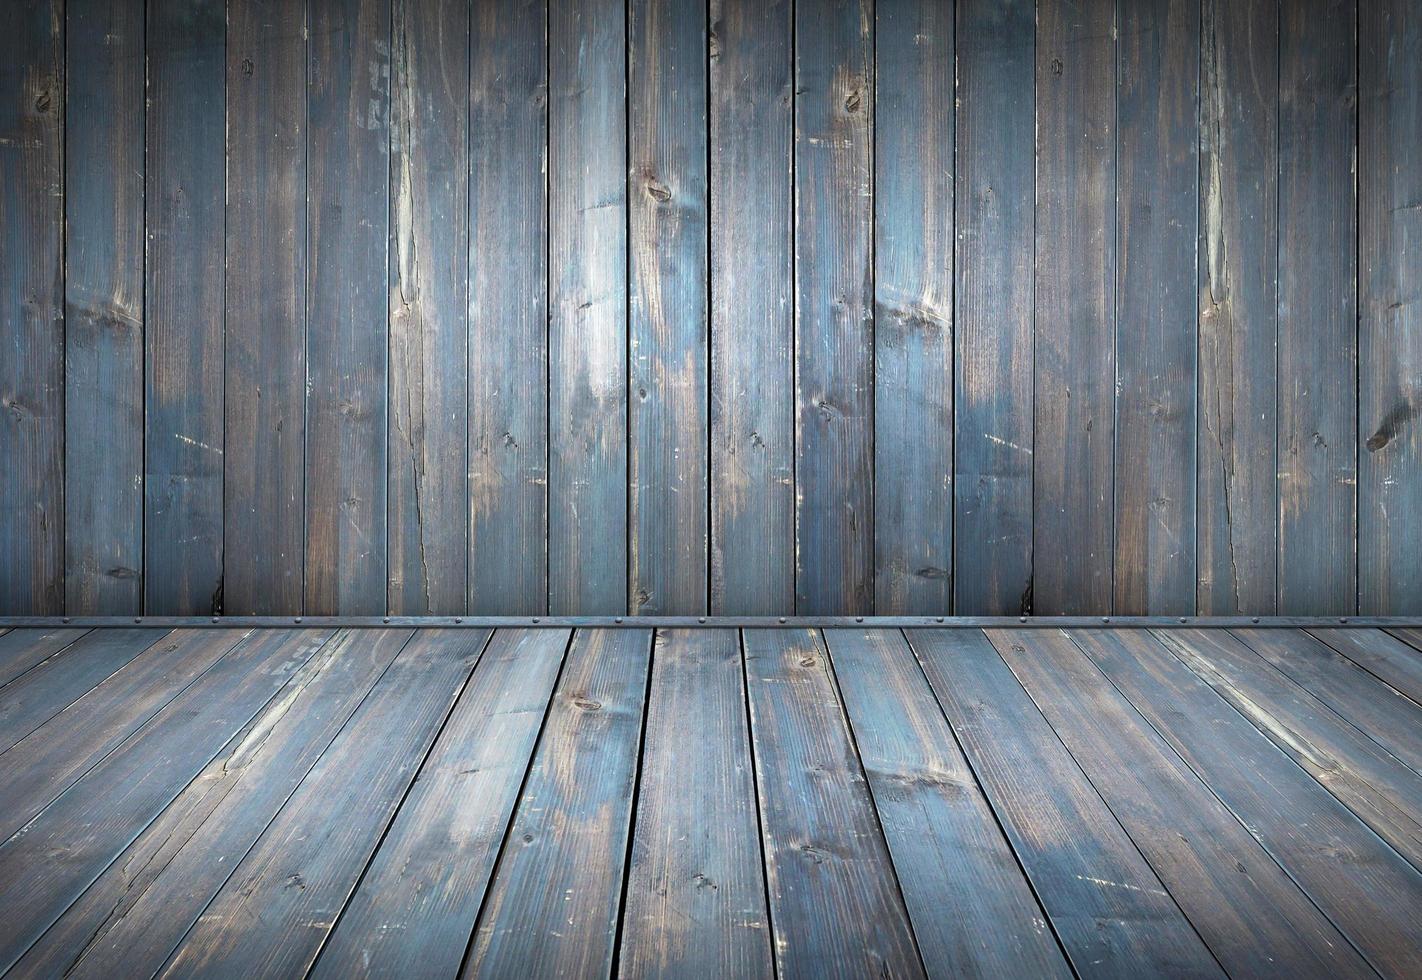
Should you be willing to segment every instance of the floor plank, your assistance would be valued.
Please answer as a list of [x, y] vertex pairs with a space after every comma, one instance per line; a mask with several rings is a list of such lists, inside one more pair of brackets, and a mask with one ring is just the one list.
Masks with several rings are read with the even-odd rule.
[[490, 630], [421, 630], [407, 643], [351, 719], [207, 907], [158, 974], [162, 976], [302, 976], [310, 968], [395, 813], [490, 636]]
[[1077, 634], [1080, 645], [1279, 864], [1383, 975], [1420, 975], [1422, 961], [1422, 876], [1217, 696], [1210, 688], [1148, 635], [1139, 631], [1082, 631]]
[[0, 639], [0, 689], [9, 684], [18, 677], [85, 635], [89, 631], [82, 629], [65, 629], [17, 628], [7, 631]]
[[743, 635], [757, 785], [761, 808], [767, 878], [778, 977], [866, 976], [921, 976], [924, 972], [891, 860], [835, 689], [822, 639], [816, 630], [746, 630]]
[[333, 634], [327, 630], [280, 630], [257, 633], [219, 661], [220, 669], [203, 675], [204, 684], [190, 687], [0, 848], [0, 906], [8, 911], [0, 920], [0, 972], [9, 967], [84, 890], [192, 780]]
[[1372, 976], [1369, 966], [1235, 816], [1063, 631], [991, 631], [987, 634], [1227, 972], [1235, 976]]
[[1407, 631], [1396, 631], [1399, 635], [1378, 629], [1330, 629], [1310, 629], [1310, 634], [1319, 639], [1413, 701], [1422, 704], [1422, 633], [1418, 634], [1419, 646], [1411, 645], [1400, 638]]
[[323, 646], [113, 863], [17, 963], [15, 974], [27, 977], [72, 977], [151, 976], [162, 964], [414, 632], [413, 630], [345, 631]]
[[7, 800], [0, 814], [0, 842], [10, 837], [83, 774], [152, 717], [253, 631], [249, 630], [190, 630], [178, 630], [151, 647], [0, 755], [0, 790]]
[[825, 633], [839, 687], [928, 973], [937, 976], [1004, 976], [1069, 977], [1072, 973], [1039, 905], [905, 639], [899, 631], [835, 629]]
[[1232, 635], [1220, 630], [1158, 630], [1155, 635], [1185, 664], [1418, 869], [1422, 869], [1422, 778], [1263, 660]]
[[652, 635], [648, 630], [582, 630], [576, 633], [479, 922], [464, 970], [464, 976], [519, 977], [606, 975], [612, 964], [642, 726]]
[[1214, 977], [1222, 975], [1217, 962], [990, 642], [979, 630], [917, 630], [907, 634], [969, 760], [1078, 974], [1130, 978], [1156, 975]]
[[541, 728], [570, 637], [570, 630], [499, 630], [492, 639], [376, 855], [316, 963], [312, 976], [338, 978], [369, 974], [394, 977], [457, 976]]
[[622, 977], [770, 977], [774, 975], [750, 748], [741, 651], [736, 630], [676, 630], [659, 632], [655, 644], [635, 826], [622, 920], [619, 972]]

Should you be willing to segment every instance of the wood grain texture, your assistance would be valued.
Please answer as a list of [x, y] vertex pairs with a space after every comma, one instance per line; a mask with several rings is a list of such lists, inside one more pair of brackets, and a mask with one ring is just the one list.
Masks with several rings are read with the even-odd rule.
[[549, 317], [550, 445], [548, 549], [550, 614], [627, 612], [627, 454], [627, 198], [626, 9], [616, 0], [550, 0], [548, 29], [549, 71]]
[[1033, 610], [1045, 614], [1069, 614], [1106, 608], [1112, 602], [1114, 394], [1115, 377], [1116, 123], [1112, 97], [1116, 82], [1116, 9], [1110, 0], [1043, 0], [1038, 9], [1036, 59], [1037, 205], [1035, 247], [1036, 338], [1034, 412], [1034, 551]]
[[570, 636], [567, 630], [500, 630], [492, 638], [412, 788], [316, 963], [313, 977], [457, 975], [542, 726]]
[[674, 0], [636, 0], [628, 5], [628, 221], [629, 517], [628, 576], [629, 612], [648, 614], [694, 614], [706, 612], [708, 602], [708, 267], [708, 30], [706, 6]]
[[[1368, 976], [1372, 971], [1335, 926], [1251, 834], [1255, 826], [1243, 824], [1211, 791], [1218, 783], [1205, 783], [1063, 631], [991, 631], [987, 634], [1182, 909], [1228, 974], [1247, 977], [1279, 970], [1292, 975]], [[1291, 765], [1265, 744], [1264, 748], [1283, 766]], [[1294, 768], [1303, 784], [1312, 784], [1307, 775]], [[1112, 635], [1118, 644], [1134, 634]]]
[[711, 613], [774, 614], [794, 608], [795, 584], [793, 230], [793, 26], [790, 0], [711, 0], [709, 121], [710, 143], [710, 351]]
[[575, 635], [487, 897], [463, 969], [462, 976], [581, 976], [610, 973], [613, 958], [640, 748], [652, 636], [647, 630], [588, 631]]
[[1115, 270], [1116, 356], [1116, 434], [1114, 612], [1119, 615], [1191, 613], [1195, 608], [1196, 514], [1196, 319], [1195, 306], [1199, 144], [1196, 128], [1199, 92], [1200, 4], [1191, 0], [1155, 0], [1121, 5], [1118, 44], [1116, 252]]
[[1202, 16], [1199, 244], [1198, 574], [1197, 607], [1202, 614], [1273, 613], [1277, 607], [1278, 510], [1275, 445], [1278, 427], [1276, 362], [1278, 189], [1278, 8], [1265, 0], [1204, 0]]
[[[0, 923], [0, 970], [7, 970], [225, 746], [274, 697], [333, 634], [320, 630], [275, 630], [253, 635], [221, 660], [222, 670], [204, 675], [212, 686], [188, 689], [79, 780], [21, 832], [0, 845], [0, 896], [11, 911]], [[53, 855], [63, 854], [63, 875], [50, 872]]]
[[[745, 683], [739, 637], [735, 630], [660, 631], [655, 641], [637, 805], [622, 912], [618, 972], [623, 977], [682, 976], [771, 977], [774, 973], [747, 717]], [[697, 752], [685, 752], [687, 738], [699, 741]]]
[[1413, 701], [1422, 704], [1422, 646], [1404, 641], [1410, 636], [1422, 642], [1422, 631], [1400, 631], [1398, 637], [1382, 630], [1329, 630], [1309, 631], [1317, 638]]
[[77, 613], [124, 615], [141, 613], [144, 470], [144, 248], [145, 47], [144, 0], [67, 0], [65, 7], [65, 168], [64, 477], [65, 609]]
[[242, 0], [229, 6], [226, 54], [227, 108], [227, 154], [225, 328], [224, 560], [222, 586], [212, 597], [213, 612], [298, 614], [303, 611], [305, 554], [304, 512], [307, 357], [305, 330], [307, 297], [306, 13], [304, 4], [275, 0]]
[[147, 12], [146, 243], [144, 300], [145, 382], [143, 557], [144, 611], [151, 615], [199, 615], [213, 612], [223, 576], [225, 274], [226, 136], [225, 132], [227, 7], [221, 0], [184, 0], [178, 3], [154, 1]]
[[1276, 745], [1418, 869], [1422, 869], [1422, 778], [1252, 651], [1249, 647], [1227, 632], [1173, 631], [1155, 633], [1165, 646]]
[[[353, 716], [184, 937], [158, 975], [290, 976], [308, 971], [362, 873], [489, 638], [489, 632], [423, 630], [410, 639]], [[379, 732], [383, 751], [371, 754], [368, 746]], [[346, 815], [341, 821], [324, 819], [332, 811]], [[251, 933], [253, 918], [260, 918], [259, 934]]]
[[851, 738], [821, 636], [815, 630], [747, 630], [743, 634], [753, 744], [777, 977], [878, 975], [900, 977], [924, 976], [924, 969], [865, 776]]
[[16, 964], [15, 974], [102, 978], [118, 973], [150, 975], [159, 968], [411, 636], [411, 630], [351, 631], [340, 633], [318, 651], [187, 786], [98, 877]]
[[1351, 614], [1357, 607], [1357, 527], [1358, 405], [1357, 146], [1357, 3], [1337, 0], [1280, 4], [1279, 32], [1278, 343], [1278, 478], [1279, 500], [1278, 613]]
[[[548, 217], [548, 4], [543, 0], [492, 0], [474, 5], [470, 44], [470, 248], [468, 257], [469, 345], [469, 611], [476, 614], [505, 613], [536, 615], [548, 611], [549, 322]], [[577, 246], [568, 244], [561, 256], [566, 260]]]
[[388, 515], [388, 611], [411, 614], [452, 614], [464, 611], [467, 603], [468, 526], [466, 445], [467, 433], [469, 194], [469, 6], [449, 0], [401, 0], [392, 7], [390, 210]]
[[0, 271], [0, 456], [13, 467], [0, 484], [0, 611], [57, 614], [65, 604], [63, 515], [64, 459], [64, 331], [65, 305], [63, 268], [64, 162], [64, 10], [62, 0], [4, 5], [0, 17], [0, 58], [7, 67], [0, 97], [0, 237], [3, 249]]
[[308, 250], [306, 268], [307, 395], [305, 609], [312, 614], [379, 614], [387, 605], [387, 464], [389, 356], [387, 317], [391, 78], [391, 4], [377, 0], [320, 0], [309, 7], [307, 167]]
[[1039, 710], [981, 631], [919, 630], [907, 634], [972, 768], [994, 809], [1071, 963], [1080, 974], [1127, 977], [1157, 974], [1176, 976], [1224, 976], [1219, 965]]
[[1422, 57], [1422, 10], [1408, 0], [1360, 0], [1358, 23], [1359, 106], [1358, 114], [1359, 382], [1359, 521], [1358, 526], [1359, 612], [1368, 614], [1384, 608], [1408, 615], [1422, 611], [1422, 524], [1410, 517], [1422, 511], [1422, 356], [1422, 270], [1413, 255], [1422, 236], [1422, 84], [1414, 67]]
[[953, 608], [959, 614], [1027, 614], [1033, 610], [1033, 391], [1034, 387], [1035, 55], [1036, 5], [1030, 0], [957, 0], [957, 70], [955, 238], [955, 375]]
[[875, 4], [873, 185], [874, 189], [873, 476], [874, 610], [885, 613], [946, 613], [952, 603], [954, 323], [954, 5], [933, 0], [880, 0]]
[[933, 976], [988, 977], [1017, 976], [1068, 977], [1072, 974], [1037, 901], [902, 633], [888, 630], [827, 630], [825, 634], [840, 692], [928, 974]]
[[873, 486], [873, 197], [874, 21], [872, 0], [831, 0], [821, 5], [795, 7], [795, 348], [796, 611], [805, 615], [836, 610], [858, 614], [874, 607]]
[[0, 689], [87, 633], [85, 629], [50, 629], [32, 628], [9, 630], [0, 640]]
[[[1382, 976], [1406, 976], [1416, 972], [1422, 959], [1422, 924], [1412, 912], [1422, 901], [1422, 876], [1307, 774], [1273, 746], [1158, 643], [1140, 631], [1124, 631], [1108, 635], [1084, 631], [1080, 643], [1117, 686], [1240, 822], [1309, 897], [1308, 913], [1326, 915]], [[1355, 957], [1346, 944], [1337, 944], [1332, 973]], [[1246, 862], [1247, 875], [1228, 874], [1233, 878], [1260, 877], [1262, 862]]]

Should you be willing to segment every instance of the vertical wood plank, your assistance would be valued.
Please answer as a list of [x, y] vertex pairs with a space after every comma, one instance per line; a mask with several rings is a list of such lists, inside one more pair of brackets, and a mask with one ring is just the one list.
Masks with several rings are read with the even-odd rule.
[[144, 611], [151, 615], [198, 615], [212, 612], [223, 575], [224, 366], [224, 208], [226, 176], [224, 121], [227, 6], [224, 0], [152, 1], [147, 12], [148, 97], [146, 174], [145, 413]]
[[955, 612], [962, 614], [1024, 614], [1033, 611], [1033, 484], [1035, 101], [1034, 87], [1036, 6], [1033, 0], [957, 0], [957, 72], [955, 242], [955, 491], [953, 587]]
[[1039, 4], [1036, 56], [1037, 105], [1036, 324], [1034, 422], [1034, 611], [1049, 614], [1095, 613], [1108, 609], [1112, 603], [1115, 338], [1115, 158], [1116, 12], [1113, 0], [1044, 0]]
[[549, 17], [550, 344], [549, 611], [555, 614], [607, 614], [627, 612], [627, 333], [626, 10], [620, 0], [550, 0]]
[[1364, 614], [1416, 615], [1422, 611], [1422, 522], [1415, 518], [1422, 510], [1422, 315], [1422, 269], [1415, 256], [1422, 240], [1422, 82], [1415, 67], [1422, 62], [1422, 10], [1410, 0], [1362, 0], [1360, 8], [1359, 211], [1360, 279], [1360, 430], [1359, 611]]
[[1279, 492], [1278, 612], [1282, 615], [1330, 615], [1354, 613], [1357, 603], [1356, 485], [1358, 464], [1356, 110], [1357, 89], [1356, 4], [1353, 0], [1310, 0], [1280, 4], [1279, 101], [1278, 472]]
[[869, 612], [873, 607], [873, 328], [872, 251], [873, 197], [873, 0], [833, 0], [823, 4], [799, 4], [795, 12], [795, 297], [796, 423], [796, 611], [803, 614]]
[[306, 145], [306, 5], [276, 0], [230, 0], [228, 12], [227, 73], [226, 327], [223, 581], [213, 600], [213, 610], [231, 614], [300, 613], [303, 607], [305, 531], [304, 527], [306, 340], [307, 170]]
[[0, 293], [0, 459], [6, 460], [7, 475], [0, 483], [0, 614], [58, 614], [65, 602], [63, 515], [64, 312], [62, 230], [63, 208], [63, 9], [61, 1], [0, 4], [0, 58], [6, 66], [7, 81], [0, 97]]
[[629, 481], [630, 527], [628, 589], [632, 613], [686, 615], [705, 612], [708, 601], [708, 358], [707, 13], [705, 5], [677, 0], [636, 0], [629, 4], [629, 149], [627, 198], [629, 213]]
[[710, 606], [712, 614], [769, 615], [793, 611], [795, 591], [793, 317], [793, 27], [790, 0], [711, 0], [710, 88], [711, 540]]
[[1278, 136], [1278, 5], [1272, 0], [1204, 0], [1202, 20], [1199, 296], [1198, 570], [1197, 603], [1200, 614], [1269, 613], [1275, 612], [1278, 513], [1275, 446], [1277, 427], [1276, 381]]
[[306, 568], [305, 605], [311, 614], [369, 615], [385, 611], [387, 600], [387, 298], [391, 4], [377, 0], [323, 0], [310, 6], [307, 99], [308, 211], [307, 314]]
[[1196, 512], [1196, 322], [1195, 307], [1199, 142], [1197, 132], [1199, 84], [1200, 0], [1152, 0], [1120, 4], [1117, 155], [1118, 180], [1115, 222], [1118, 247], [1115, 266], [1117, 337], [1114, 612], [1121, 615], [1189, 614], [1195, 610]]
[[392, 613], [433, 615], [463, 612], [467, 600], [468, 526], [466, 447], [468, 311], [466, 289], [468, 266], [468, 190], [469, 6], [455, 0], [397, 0], [393, 7], [393, 53], [391, 101], [389, 342], [390, 346], [388, 608]]
[[65, 9], [65, 323], [64, 502], [66, 611], [78, 614], [133, 615], [141, 611], [143, 514], [144, 379], [144, 161], [145, 45], [143, 0], [68, 0]]
[[469, 109], [470, 144], [469, 359], [469, 612], [476, 614], [537, 615], [548, 609], [548, 201], [547, 0], [492, 0], [473, 5]]
[[875, 4], [874, 169], [873, 473], [874, 611], [880, 614], [943, 614], [951, 609], [953, 536], [954, 240], [954, 4], [938, 0], [880, 0]]

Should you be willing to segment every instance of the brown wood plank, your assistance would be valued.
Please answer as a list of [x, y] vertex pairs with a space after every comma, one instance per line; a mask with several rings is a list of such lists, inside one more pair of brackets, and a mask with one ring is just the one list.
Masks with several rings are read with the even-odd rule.
[[1416, 867], [1422, 870], [1422, 778], [1225, 631], [1161, 630], [1154, 634], [1181, 660], [1254, 725]]
[[77, 782], [21, 832], [0, 845], [0, 899], [9, 913], [0, 920], [0, 971], [6, 970], [79, 896], [229, 742], [230, 738], [281, 691], [332, 634], [327, 630], [274, 630], [255, 633], [219, 662], [220, 669], [206, 673], [202, 685], [192, 686]]
[[[1422, 875], [1228, 706], [1198, 677], [1147, 634], [1137, 631], [1082, 631], [1078, 641], [1100, 667], [1279, 864], [1383, 976], [1410, 976], [1422, 969], [1422, 919], [1415, 914], [1422, 905]], [[1258, 862], [1245, 862], [1250, 876], [1258, 874]]]
[[558, 687], [464, 966], [463, 976], [588, 976], [608, 974], [613, 959], [641, 737], [652, 634], [645, 630], [583, 630], [575, 634]]
[[[1236, 816], [1207, 785], [1063, 631], [1018, 631], [989, 632], [988, 636], [1142, 852], [1228, 974], [1252, 977], [1276, 971], [1286, 975], [1370, 976], [1368, 964], [1302, 890]], [[1122, 641], [1124, 633], [1107, 638]]]
[[[1422, 630], [1393, 630], [1349, 628], [1345, 629], [1311, 629], [1310, 633], [1413, 701], [1422, 704]], [[1406, 642], [1409, 636], [1416, 637], [1412, 643]]]
[[478, 614], [540, 615], [548, 610], [548, 380], [549, 322], [548, 232], [548, 4], [539, 0], [486, 0], [472, 6], [469, 110], [470, 157], [469, 346], [469, 610]]
[[774, 615], [794, 609], [794, 548], [793, 181], [793, 29], [791, 0], [710, 0], [710, 106], [711, 526], [711, 613]]
[[301, 976], [309, 970], [387, 828], [490, 636], [490, 631], [421, 630], [407, 643], [347, 724], [201, 914], [158, 975]]
[[[744, 674], [738, 633], [734, 630], [659, 631], [655, 642], [640, 782], [623, 907], [618, 972], [622, 977], [769, 977], [774, 975], [754, 783], [751, 768]], [[686, 752], [688, 738], [696, 739], [696, 751]]]
[[458, 973], [544, 719], [570, 636], [570, 630], [501, 630], [495, 633], [412, 788], [316, 963], [311, 976], [341, 978], [361, 975], [454, 977]]
[[0, 752], [6, 751], [169, 633], [165, 629], [109, 629], [93, 631], [0, 690]]
[[838, 629], [825, 632], [834, 672], [928, 974], [935, 976], [1003, 976], [1070, 977], [1071, 971], [1037, 901], [903, 634], [899, 631]]
[[833, 681], [823, 640], [815, 630], [746, 630], [743, 635], [755, 765], [777, 971], [779, 978], [830, 976], [922, 976], [924, 971], [889, 853]]
[[0, 688], [6, 686], [29, 670], [85, 635], [88, 630], [61, 628], [21, 628], [8, 631], [0, 640]]
[[178, 630], [151, 646], [0, 755], [0, 769], [6, 774], [0, 784], [5, 803], [0, 808], [0, 842], [10, 837], [94, 765], [165, 706], [253, 631], [249, 630], [192, 630]]
[[969, 761], [1077, 973], [1094, 976], [1223, 976], [1216, 960], [1065, 747], [984, 634], [977, 630], [914, 630], [908, 637]]
[[462, 613], [466, 608], [468, 562], [467, 423], [469, 220], [469, 5], [448, 0], [400, 0], [392, 9], [389, 307], [388, 609], [394, 613], [434, 615]]
[[65, 85], [64, 349], [65, 353], [64, 403], [65, 611], [75, 614], [134, 615], [141, 613], [144, 479], [145, 29], [145, 0], [67, 0], [64, 5]]
[[149, 976], [158, 969], [411, 636], [410, 629], [344, 631], [322, 647], [190, 783], [95, 880], [15, 966], [19, 976], [111, 977], [116, 975]]

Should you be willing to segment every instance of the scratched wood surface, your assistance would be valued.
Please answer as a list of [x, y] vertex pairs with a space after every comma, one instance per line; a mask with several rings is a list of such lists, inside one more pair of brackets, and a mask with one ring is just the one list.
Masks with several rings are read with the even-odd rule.
[[73, 637], [21, 627], [0, 636], [51, 654], [0, 691], [1, 717], [68, 659], [71, 703], [0, 756], [0, 975], [19, 978], [129, 975], [358, 976], [772, 976], [1071, 976], [1417, 975], [1422, 944], [1422, 776], [1401, 761], [1422, 725], [1422, 707], [1399, 690], [1422, 651], [1377, 629], [1243, 629], [894, 629], [832, 629], [346, 629], [162, 630], [108, 629]]
[[1422, 240], [1422, 17], [1414, 0], [762, 0], [294, 0], [40, 0], [6, 5], [0, 21], [0, 458], [0, 614], [1024, 614], [1418, 614], [1422, 609], [1422, 446], [1417, 241]]

